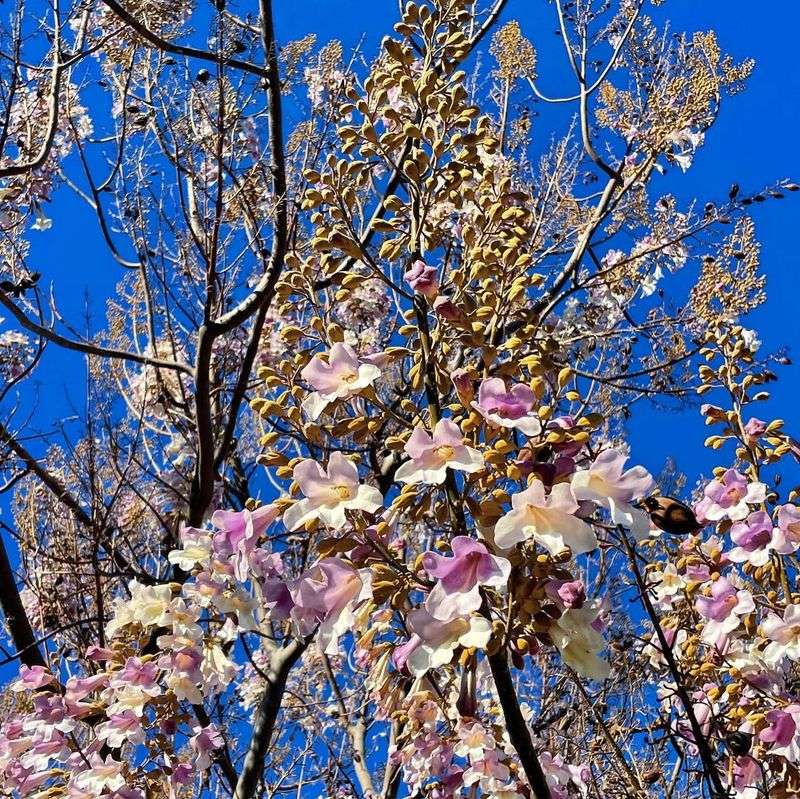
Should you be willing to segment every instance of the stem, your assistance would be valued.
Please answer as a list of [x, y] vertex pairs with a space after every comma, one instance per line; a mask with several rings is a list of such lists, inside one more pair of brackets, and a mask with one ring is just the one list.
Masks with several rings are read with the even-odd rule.
[[703, 764], [705, 775], [718, 795], [723, 797], [728, 795], [715, 764], [712, 750], [694, 712], [693, 706], [674, 656], [672, 648], [668, 643], [660, 623], [660, 620], [650, 599], [647, 587], [638, 565], [635, 551], [626, 534], [621, 530], [620, 535], [625, 545], [640, 595], [646, 611], [655, 629], [663, 654], [676, 687], [676, 691], [689, 721], [697, 750]]

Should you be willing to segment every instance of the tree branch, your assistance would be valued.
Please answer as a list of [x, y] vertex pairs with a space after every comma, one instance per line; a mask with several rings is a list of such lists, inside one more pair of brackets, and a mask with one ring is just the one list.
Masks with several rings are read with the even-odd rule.
[[272, 656], [268, 671], [265, 674], [267, 684], [253, 719], [252, 734], [250, 743], [234, 794], [234, 799], [253, 799], [256, 795], [263, 768], [264, 761], [269, 745], [274, 726], [282, 701], [289, 673], [307, 646], [304, 641], [296, 640]]

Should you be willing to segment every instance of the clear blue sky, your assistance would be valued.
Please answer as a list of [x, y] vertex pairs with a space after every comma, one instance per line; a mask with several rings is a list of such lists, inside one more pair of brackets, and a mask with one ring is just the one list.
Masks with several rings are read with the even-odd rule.
[[[715, 28], [723, 49], [739, 59], [751, 56], [758, 62], [746, 92], [724, 102], [721, 115], [688, 174], [681, 181], [669, 179], [669, 188], [682, 199], [724, 199], [731, 181], [737, 181], [745, 192], [784, 177], [800, 180], [800, 159], [797, 142], [800, 119], [800, 70], [796, 58], [796, 33], [800, 17], [800, 2], [779, 0], [768, 5], [741, 0], [668, 0], [661, 8], [647, 10], [658, 18], [671, 18], [673, 31]], [[91, 213], [65, 190], [59, 191], [48, 211], [55, 224], [49, 232], [33, 233], [33, 265], [43, 273], [42, 285], [55, 282], [58, 305], [69, 319], [80, 318], [86, 296], [99, 324], [103, 319], [105, 299], [113, 292], [121, 268], [109, 257], [100, 240]], [[749, 322], [760, 330], [766, 351], [795, 343], [800, 331], [796, 296], [800, 235], [800, 193], [781, 201], [766, 203], [753, 209], [763, 249], [763, 266], [768, 275], [768, 302]], [[396, 0], [276, 0], [276, 29], [282, 43], [315, 31], [319, 43], [339, 38], [348, 50], [365, 34], [364, 51], [371, 57], [396, 18]], [[697, 474], [714, 463], [701, 446], [706, 432], [696, 411], [670, 414], [657, 413], [643, 403], [636, 406], [630, 427], [635, 459], [657, 472], [667, 455], [675, 455], [692, 482]], [[545, 92], [558, 92], [566, 76], [563, 53], [557, 37], [554, 7], [546, 0], [510, 0], [501, 21], [517, 18], [539, 53], [540, 85]], [[81, 405], [81, 356], [52, 351], [46, 357], [46, 369], [38, 372], [42, 384], [35, 424], [45, 430], [50, 421], [71, 414], [68, 398]], [[767, 409], [800, 425], [795, 399], [800, 389], [800, 366], [784, 368]], [[535, 127], [535, 134], [549, 140], [551, 130]]]

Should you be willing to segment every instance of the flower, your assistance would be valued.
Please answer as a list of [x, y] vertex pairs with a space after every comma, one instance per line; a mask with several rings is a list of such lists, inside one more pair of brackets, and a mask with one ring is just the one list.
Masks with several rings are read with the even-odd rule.
[[764, 656], [769, 662], [776, 663], [785, 657], [795, 661], [800, 660], [800, 604], [790, 604], [784, 609], [783, 618], [774, 613], [770, 613], [761, 625], [761, 634], [772, 641], [764, 651]]
[[545, 586], [545, 593], [553, 600], [561, 603], [566, 608], [579, 608], [584, 605], [586, 598], [585, 587], [582, 580], [567, 581], [555, 579], [550, 579]]
[[452, 372], [450, 376], [454, 387], [457, 393], [459, 398], [465, 405], [472, 400], [474, 394], [473, 381], [470, 375], [470, 370], [466, 368], [458, 368]]
[[749, 438], [756, 439], [763, 435], [767, 429], [767, 423], [755, 417], [753, 417], [748, 421], [744, 427], [744, 432]]
[[214, 549], [217, 555], [224, 558], [233, 556], [234, 574], [239, 581], [246, 580], [249, 563], [249, 556], [254, 550], [259, 539], [272, 522], [280, 516], [280, 508], [275, 504], [267, 504], [259, 507], [252, 511], [246, 508], [239, 512], [219, 509], [214, 512], [211, 521], [218, 532], [213, 536]]
[[773, 709], [766, 712], [766, 720], [769, 726], [760, 731], [759, 738], [762, 742], [774, 744], [769, 751], [769, 755], [781, 755], [791, 762], [797, 762], [800, 758], [800, 747], [797, 734], [800, 727], [800, 704], [791, 704], [781, 709]]
[[190, 747], [195, 754], [195, 767], [200, 770], [207, 770], [211, 764], [211, 757], [213, 752], [224, 745], [224, 741], [220, 732], [214, 724], [210, 724], [205, 727], [194, 727], [194, 735], [189, 738], [189, 743]]
[[438, 273], [436, 268], [427, 265], [423, 260], [416, 259], [404, 274], [404, 279], [408, 284], [412, 290], [423, 295], [429, 299], [433, 299], [437, 295], [439, 287], [438, 280]]
[[[667, 661], [662, 648], [660, 639], [657, 633], [653, 633], [648, 644], [643, 648], [643, 652], [647, 657], [652, 668], [656, 669], [666, 667]], [[677, 653], [688, 638], [688, 634], [685, 629], [681, 628], [677, 629], [668, 627], [662, 627], [665, 639], [667, 644], [673, 653]]]
[[597, 536], [588, 524], [574, 515], [579, 507], [570, 485], [563, 482], [553, 486], [549, 496], [545, 496], [544, 484], [534, 479], [527, 489], [511, 496], [512, 509], [499, 519], [495, 526], [494, 539], [497, 546], [503, 549], [507, 549], [522, 541], [532, 538], [554, 555], [568, 546], [574, 554], [581, 554], [597, 547]]
[[467, 617], [459, 617], [446, 621], [436, 619], [424, 608], [418, 608], [409, 612], [407, 619], [407, 626], [412, 635], [407, 643], [395, 649], [393, 655], [393, 662], [398, 669], [405, 667], [416, 676], [422, 676], [430, 669], [446, 664], [450, 661], [457, 646], [480, 648], [485, 648], [491, 636], [491, 625], [484, 617], [475, 615]]
[[502, 378], [488, 378], [483, 380], [479, 388], [478, 401], [470, 403], [492, 426], [515, 429], [530, 437], [538, 435], [542, 429], [538, 415], [532, 410], [536, 399], [532, 390], [527, 385], [516, 383], [508, 391]]
[[433, 305], [434, 312], [442, 318], [448, 321], [455, 322], [464, 320], [463, 315], [458, 307], [449, 297], [443, 296], [439, 296], [434, 300]]
[[605, 648], [605, 639], [594, 627], [601, 610], [599, 602], [586, 603], [582, 608], [572, 608], [565, 610], [550, 628], [549, 632], [565, 663], [582, 675], [591, 679], [602, 680], [609, 676], [610, 670], [608, 663], [598, 656], [598, 652]]
[[11, 691], [16, 692], [26, 692], [34, 690], [53, 683], [55, 679], [45, 667], [40, 665], [28, 666], [24, 664], [20, 666], [18, 678], [11, 684]]
[[769, 561], [771, 551], [774, 547], [774, 530], [772, 520], [765, 511], [757, 511], [750, 514], [745, 521], [736, 522], [730, 529], [731, 540], [738, 545], [727, 554], [729, 560], [735, 563], [749, 562], [752, 566], [763, 566]]
[[456, 536], [451, 543], [453, 558], [447, 558], [433, 552], [427, 552], [423, 555], [422, 564], [426, 571], [438, 580], [425, 602], [425, 608], [436, 619], [446, 621], [457, 616], [465, 616], [478, 609], [481, 604], [480, 585], [502, 588], [507, 584], [511, 569], [511, 563], [504, 558], [491, 555], [484, 544], [466, 536]]
[[317, 391], [310, 394], [302, 403], [302, 409], [312, 421], [317, 419], [332, 401], [352, 397], [373, 383], [380, 375], [380, 369], [373, 364], [362, 361], [350, 345], [343, 343], [335, 343], [328, 354], [327, 360], [320, 354], [315, 355], [301, 372], [302, 377]]
[[121, 748], [125, 742], [136, 744], [144, 744], [145, 736], [139, 717], [132, 710], [126, 710], [121, 713], [110, 716], [108, 720], [97, 726], [97, 735], [99, 739], [105, 742], [109, 748]]
[[599, 506], [607, 508], [614, 523], [628, 527], [636, 537], [645, 537], [649, 534], [650, 526], [649, 518], [645, 512], [632, 506], [631, 502], [643, 497], [653, 490], [654, 483], [653, 478], [641, 465], [622, 471], [628, 457], [616, 449], [607, 449], [599, 454], [589, 468], [575, 473], [572, 480], [572, 485], [576, 499], [592, 501]]
[[686, 584], [684, 577], [678, 573], [675, 564], [670, 562], [662, 569], [655, 570], [649, 573], [649, 581], [653, 587], [653, 593], [655, 594], [657, 607], [667, 610], [671, 607], [676, 597], [684, 591]]
[[109, 755], [104, 760], [96, 753], [89, 757], [90, 768], [72, 776], [71, 785], [85, 792], [83, 796], [99, 796], [106, 788], [113, 792], [125, 786], [126, 780], [122, 773], [123, 764]]
[[405, 452], [410, 456], [410, 460], [400, 466], [394, 475], [398, 481], [411, 484], [415, 483], [440, 484], [445, 480], [447, 468], [472, 473], [484, 468], [483, 456], [476, 450], [465, 445], [459, 428], [453, 421], [441, 419], [435, 426], [432, 438], [423, 427], [417, 425], [405, 446]]
[[750, 511], [748, 505], [764, 502], [766, 494], [766, 487], [764, 483], [758, 482], [748, 482], [746, 478], [731, 468], [726, 471], [719, 480], [711, 481], [704, 489], [704, 500], [699, 503], [697, 509], [698, 515], [710, 521], [717, 521], [727, 518], [733, 521], [738, 521], [746, 518]]
[[330, 455], [327, 471], [313, 459], [304, 459], [294, 467], [293, 476], [306, 498], [295, 503], [284, 512], [283, 521], [288, 530], [296, 530], [310, 520], [318, 519], [325, 524], [336, 529], [344, 527], [346, 523], [345, 510], [360, 510], [370, 513], [377, 511], [384, 501], [378, 488], [359, 484], [357, 467], [338, 451]]
[[751, 593], [745, 590], [739, 590], [725, 577], [721, 577], [712, 584], [710, 596], [698, 596], [695, 606], [700, 615], [706, 620], [701, 637], [704, 642], [715, 645], [720, 649], [724, 648], [729, 634], [735, 630], [740, 624], [740, 618], [754, 611], [755, 607]]
[[207, 531], [185, 526], [180, 531], [181, 548], [168, 553], [168, 561], [177, 566], [185, 572], [189, 572], [198, 564], [204, 566], [208, 565], [211, 556], [212, 548], [211, 537]]
[[358, 572], [349, 564], [340, 558], [327, 557], [321, 559], [298, 579], [291, 590], [291, 597], [294, 603], [291, 615], [299, 627], [302, 635], [307, 635], [319, 624], [318, 639], [324, 651], [329, 654], [335, 654], [339, 637], [353, 624], [351, 604], [360, 597], [364, 584]]
[[777, 509], [777, 528], [775, 529], [774, 548], [779, 554], [788, 554], [797, 551], [800, 546], [800, 510], [795, 504], [784, 504]]

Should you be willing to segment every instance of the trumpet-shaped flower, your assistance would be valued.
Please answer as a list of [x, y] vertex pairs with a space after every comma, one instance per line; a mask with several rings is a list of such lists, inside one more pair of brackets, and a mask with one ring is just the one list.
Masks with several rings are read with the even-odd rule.
[[404, 274], [404, 279], [413, 291], [421, 294], [429, 299], [433, 299], [437, 295], [439, 288], [438, 273], [436, 268], [428, 265], [423, 261], [417, 258]]
[[565, 611], [551, 627], [549, 633], [564, 662], [580, 674], [591, 679], [602, 680], [608, 678], [610, 671], [608, 663], [597, 654], [605, 647], [605, 639], [594, 627], [601, 609], [598, 602], [586, 603], [582, 608], [571, 608]]
[[425, 602], [425, 609], [436, 619], [444, 621], [460, 616], [466, 616], [481, 606], [480, 586], [506, 587], [512, 565], [504, 558], [491, 555], [482, 543], [466, 536], [456, 536], [451, 543], [454, 557], [448, 558], [432, 552], [424, 553], [422, 562], [426, 571], [438, 580]]
[[775, 540], [773, 523], [769, 515], [763, 511], [757, 511], [750, 514], [746, 520], [735, 523], [730, 530], [731, 539], [737, 546], [727, 553], [728, 559], [735, 563], [748, 562], [755, 567], [764, 565], [770, 560], [770, 551], [774, 548]]
[[327, 470], [313, 459], [304, 459], [294, 467], [293, 477], [306, 497], [284, 511], [283, 521], [288, 530], [296, 530], [309, 521], [316, 519], [337, 530], [346, 525], [345, 510], [358, 510], [373, 513], [381, 507], [383, 499], [379, 489], [366, 485], [360, 485], [357, 467], [340, 452], [333, 452], [330, 457]]
[[195, 727], [194, 733], [189, 740], [189, 745], [195, 756], [194, 764], [197, 769], [202, 770], [208, 769], [211, 764], [212, 758], [212, 753], [224, 745], [224, 740], [219, 730], [213, 723], [205, 727]]
[[346, 399], [356, 395], [365, 388], [372, 384], [380, 374], [379, 367], [361, 360], [350, 345], [343, 343], [335, 343], [331, 348], [327, 360], [320, 354], [315, 355], [301, 372], [302, 378], [315, 389], [302, 403], [303, 410], [311, 420], [316, 420], [329, 404], [339, 399]]
[[88, 796], [98, 796], [106, 789], [113, 792], [125, 786], [126, 780], [123, 774], [123, 764], [115, 759], [110, 755], [103, 760], [99, 754], [93, 754], [89, 759], [89, 768], [73, 776], [71, 782], [71, 786], [84, 792], [79, 795]]
[[713, 480], [704, 488], [704, 498], [697, 506], [698, 515], [710, 521], [718, 521], [725, 518], [735, 521], [744, 520], [750, 512], [749, 505], [764, 502], [766, 494], [766, 487], [764, 483], [758, 482], [748, 482], [747, 478], [733, 469], [728, 469], [719, 480]]
[[246, 580], [249, 563], [249, 556], [255, 549], [259, 539], [272, 522], [280, 516], [280, 510], [276, 504], [268, 504], [259, 507], [252, 511], [246, 508], [241, 511], [217, 510], [212, 516], [211, 522], [218, 531], [213, 537], [214, 549], [217, 555], [223, 558], [232, 558], [236, 578], [241, 581]]
[[712, 644], [721, 649], [726, 645], [729, 634], [739, 627], [741, 617], [746, 615], [756, 610], [752, 595], [749, 591], [737, 589], [727, 578], [721, 577], [712, 584], [710, 596], [699, 596], [696, 601], [696, 609], [701, 616], [706, 619], [701, 638], [707, 643]]
[[617, 450], [609, 449], [600, 453], [588, 469], [576, 472], [572, 480], [572, 486], [576, 499], [583, 501], [590, 501], [608, 510], [613, 521], [630, 529], [636, 537], [643, 537], [648, 535], [650, 528], [649, 518], [646, 513], [632, 506], [632, 501], [642, 498], [652, 490], [654, 482], [650, 474], [640, 465], [623, 471], [627, 456]]
[[777, 527], [775, 531], [775, 550], [781, 554], [789, 554], [797, 551], [800, 546], [800, 509], [794, 504], [784, 504], [778, 508], [777, 517]]
[[515, 429], [530, 437], [538, 435], [541, 431], [541, 423], [537, 413], [533, 410], [536, 400], [534, 392], [526, 385], [517, 383], [508, 390], [502, 378], [489, 378], [482, 381], [479, 389], [477, 402], [471, 404], [486, 420], [491, 426]]
[[761, 634], [772, 642], [764, 650], [764, 655], [769, 662], [776, 663], [786, 657], [794, 661], [800, 660], [800, 604], [791, 604], [786, 606], [782, 618], [776, 614], [770, 613], [761, 625]]
[[587, 552], [597, 547], [596, 535], [588, 524], [574, 515], [579, 507], [570, 485], [565, 483], [555, 485], [546, 497], [543, 483], [533, 480], [527, 489], [511, 497], [512, 509], [497, 521], [494, 532], [495, 542], [501, 549], [507, 549], [522, 541], [532, 538], [547, 549], [551, 554], [556, 554], [568, 546], [575, 555]]
[[358, 572], [349, 564], [340, 558], [327, 557], [320, 560], [299, 578], [291, 591], [291, 597], [294, 603], [291, 614], [303, 635], [309, 634], [319, 624], [318, 639], [324, 651], [329, 654], [336, 654], [338, 639], [353, 623], [352, 605], [361, 596], [364, 584]]
[[795, 763], [800, 759], [800, 737], [798, 733], [800, 729], [800, 704], [791, 704], [781, 709], [776, 708], [768, 711], [765, 715], [768, 726], [759, 732], [759, 739], [763, 742], [772, 744], [768, 754], [784, 756], [789, 762]]
[[181, 543], [181, 548], [168, 553], [168, 561], [188, 573], [197, 565], [205, 566], [209, 563], [212, 552], [212, 540], [210, 535], [207, 531], [185, 526], [180, 531]]
[[449, 663], [457, 646], [481, 648], [485, 648], [491, 636], [491, 624], [481, 616], [457, 617], [448, 621], [442, 621], [433, 617], [425, 608], [418, 608], [408, 613], [407, 626], [412, 635], [407, 643], [395, 649], [392, 659], [399, 670], [405, 666], [415, 676], [422, 676], [430, 669]]
[[448, 468], [469, 473], [480, 471], [484, 466], [483, 458], [480, 452], [465, 445], [460, 429], [453, 421], [443, 419], [436, 424], [432, 437], [421, 425], [415, 428], [405, 446], [405, 451], [411, 458], [397, 469], [395, 476], [398, 481], [411, 484], [417, 483], [440, 484], [444, 482]]
[[139, 718], [133, 711], [128, 710], [112, 716], [105, 722], [97, 726], [97, 732], [98, 738], [103, 741], [111, 748], [120, 748], [127, 742], [140, 745], [145, 739], [144, 729]]

